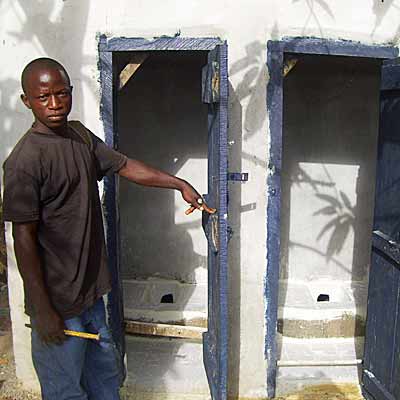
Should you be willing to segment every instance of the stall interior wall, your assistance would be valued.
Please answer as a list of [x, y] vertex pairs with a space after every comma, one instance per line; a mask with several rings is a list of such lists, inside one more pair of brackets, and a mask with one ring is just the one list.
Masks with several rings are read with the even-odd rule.
[[[130, 318], [156, 320], [160, 322], [178, 322], [204, 325], [206, 319], [207, 297], [207, 244], [201, 226], [201, 214], [196, 212], [189, 216], [184, 215], [187, 205], [178, 191], [142, 187], [128, 183], [122, 179], [120, 183], [119, 199], [120, 203], [121, 265], [124, 288], [125, 315]], [[201, 68], [207, 63], [207, 53], [200, 51], [159, 51], [147, 53], [147, 57], [126, 85], [118, 93], [118, 117], [119, 149], [125, 154], [190, 181], [200, 193], [207, 193], [207, 107], [201, 101]], [[121, 65], [127, 62], [135, 53], [118, 54]]]
[[300, 330], [304, 336], [314, 337], [362, 335], [365, 313], [374, 205], [375, 177], [379, 113], [380, 61], [373, 59], [330, 56], [287, 54], [285, 64], [294, 66], [284, 79], [284, 112], [281, 221], [280, 314], [279, 331], [284, 334], [295, 335], [299, 334], [298, 323], [291, 324], [289, 320], [309, 319], [315, 321], [341, 317], [348, 311], [353, 319], [350, 326], [326, 325], [311, 324], [309, 329]]

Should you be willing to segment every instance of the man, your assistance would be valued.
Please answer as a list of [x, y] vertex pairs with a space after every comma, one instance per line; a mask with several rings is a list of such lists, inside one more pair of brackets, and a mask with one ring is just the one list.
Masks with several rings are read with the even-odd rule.
[[[17, 144], [4, 164], [4, 219], [13, 222], [14, 247], [19, 269], [24, 283], [26, 313], [32, 318], [32, 358], [41, 386], [43, 400], [83, 399], [104, 400], [118, 399], [121, 380], [120, 362], [105, 320], [105, 312], [102, 296], [110, 290], [110, 277], [107, 269], [103, 227], [97, 183], [106, 174], [116, 173], [138, 184], [179, 190], [186, 201], [191, 205], [189, 212], [198, 209], [212, 213], [192, 186], [183, 180], [150, 167], [139, 161], [130, 159], [110, 148], [78, 122], [67, 119], [72, 107], [72, 88], [68, 74], [62, 65], [52, 59], [40, 58], [29, 63], [24, 69], [21, 81], [23, 89], [22, 102], [33, 112], [34, 120], [32, 127]], [[64, 329], [97, 332], [106, 340], [100, 344], [78, 338], [66, 338]]]

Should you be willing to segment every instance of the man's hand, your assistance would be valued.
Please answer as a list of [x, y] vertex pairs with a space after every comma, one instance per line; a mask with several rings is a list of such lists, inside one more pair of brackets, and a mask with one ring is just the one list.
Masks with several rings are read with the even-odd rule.
[[36, 316], [34, 320], [35, 322], [34, 327], [37, 331], [41, 340], [48, 344], [62, 344], [67, 338], [64, 332], [66, 327], [62, 318], [54, 311], [54, 310], [50, 309], [46, 312], [41, 312]]
[[192, 206], [184, 213], [187, 215], [191, 213], [196, 209], [212, 214], [217, 211], [207, 206], [204, 201], [194, 188], [187, 182], [172, 175], [149, 166], [138, 160], [128, 159], [126, 163], [118, 172], [119, 175], [131, 181], [141, 185], [148, 186], [175, 189], [180, 190], [184, 200]]
[[181, 192], [183, 199], [190, 204], [191, 204], [190, 208], [186, 210], [185, 214], [187, 215], [191, 214], [194, 210], [198, 209], [200, 211], [205, 211], [213, 215], [216, 211], [216, 209], [211, 208], [206, 204], [202, 198], [198, 193], [190, 184], [183, 180], [183, 186]]
[[23, 280], [25, 291], [34, 314], [34, 327], [38, 332], [41, 339], [47, 343], [60, 343], [66, 339], [63, 331], [65, 328], [64, 322], [54, 309], [51, 303], [46, 285], [45, 286], [44, 277], [38, 250], [38, 222], [28, 222], [26, 223], [13, 223], [13, 227], [14, 247], [19, 271]]

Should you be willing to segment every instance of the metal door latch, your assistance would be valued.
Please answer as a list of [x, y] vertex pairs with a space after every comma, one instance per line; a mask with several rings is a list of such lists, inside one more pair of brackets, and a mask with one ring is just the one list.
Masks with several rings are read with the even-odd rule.
[[247, 182], [248, 180], [248, 173], [229, 172], [228, 172], [227, 176], [227, 180], [230, 181]]

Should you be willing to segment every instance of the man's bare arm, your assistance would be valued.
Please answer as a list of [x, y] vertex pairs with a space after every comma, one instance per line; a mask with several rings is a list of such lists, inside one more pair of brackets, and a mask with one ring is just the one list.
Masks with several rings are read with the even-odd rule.
[[118, 171], [119, 175], [124, 177], [131, 181], [141, 185], [155, 187], [175, 189], [180, 191], [184, 200], [192, 206], [190, 210], [192, 211], [195, 209], [204, 210], [210, 213], [214, 213], [216, 211], [210, 208], [205, 204], [197, 191], [186, 181], [164, 172], [149, 166], [139, 160], [128, 159], [127, 163]]
[[64, 322], [55, 310], [51, 304], [47, 290], [44, 283], [43, 272], [38, 251], [37, 236], [38, 225], [36, 221], [31, 223], [13, 223], [13, 228], [14, 248], [20, 273], [23, 280], [26, 293], [33, 308], [34, 313], [35, 327], [43, 341], [50, 343], [60, 343], [66, 338], [63, 331], [65, 328]]

